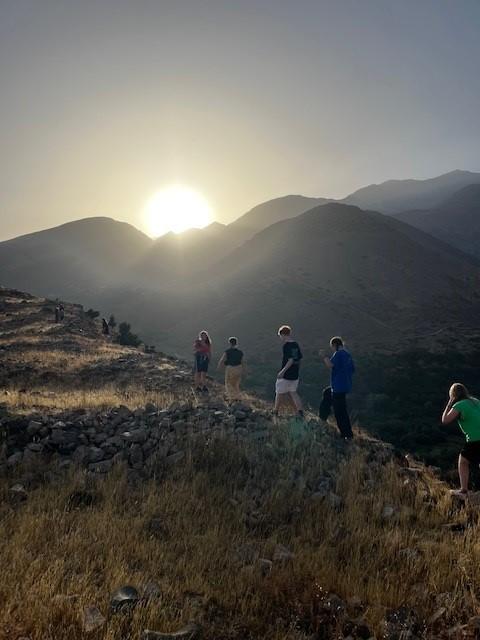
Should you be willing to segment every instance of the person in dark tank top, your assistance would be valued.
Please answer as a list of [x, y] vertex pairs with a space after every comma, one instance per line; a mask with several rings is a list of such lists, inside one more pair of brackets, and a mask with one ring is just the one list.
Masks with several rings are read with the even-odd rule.
[[218, 364], [218, 369], [225, 367], [225, 386], [227, 398], [231, 400], [239, 399], [241, 395], [240, 386], [242, 375], [245, 369], [244, 356], [243, 352], [238, 347], [238, 341], [236, 337], [229, 337], [229, 346], [222, 355]]

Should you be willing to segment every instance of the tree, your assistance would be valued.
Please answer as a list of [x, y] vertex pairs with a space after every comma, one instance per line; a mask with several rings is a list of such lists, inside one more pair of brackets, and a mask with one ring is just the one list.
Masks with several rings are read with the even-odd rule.
[[126, 346], [131, 346], [138, 347], [142, 342], [140, 338], [135, 334], [131, 333], [131, 325], [126, 322], [121, 322], [119, 326], [119, 333], [115, 341], [120, 344]]
[[94, 319], [98, 318], [100, 314], [100, 312], [92, 309], [93, 308], [91, 308], [86, 311], [86, 316], [93, 320]]
[[114, 315], [112, 314], [109, 319], [108, 323], [109, 327], [113, 330], [116, 326], [117, 324]]

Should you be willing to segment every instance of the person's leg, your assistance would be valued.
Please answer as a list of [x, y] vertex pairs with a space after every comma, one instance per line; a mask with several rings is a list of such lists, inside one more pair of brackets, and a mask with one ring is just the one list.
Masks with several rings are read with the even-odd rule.
[[226, 395], [229, 400], [231, 400], [233, 396], [232, 379], [232, 371], [230, 366], [226, 366], [225, 369], [225, 389]]
[[334, 413], [340, 433], [345, 438], [352, 438], [353, 436], [350, 419], [346, 403], [346, 393], [333, 393], [332, 397]]
[[235, 366], [234, 377], [234, 383], [233, 385], [234, 389], [234, 394], [237, 399], [240, 398], [241, 394], [241, 389], [240, 389], [242, 374], [242, 368], [241, 366], [237, 366], [236, 368]]
[[332, 407], [332, 391], [331, 387], [328, 387], [323, 390], [322, 400], [319, 407], [319, 416], [321, 420], [326, 421], [330, 415]]
[[290, 392], [290, 396], [295, 407], [298, 413], [299, 412], [303, 412], [303, 406], [302, 401], [300, 397], [296, 391], [294, 392]]
[[469, 474], [470, 464], [467, 458], [466, 458], [460, 453], [458, 461], [458, 470], [460, 482], [460, 491], [467, 494], [468, 490]]

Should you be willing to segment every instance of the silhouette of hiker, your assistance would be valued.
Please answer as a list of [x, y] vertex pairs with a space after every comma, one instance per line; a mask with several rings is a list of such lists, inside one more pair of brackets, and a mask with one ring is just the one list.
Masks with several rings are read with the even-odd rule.
[[56, 307], [55, 305], [55, 323], [59, 323], [60, 319], [60, 312], [58, 304]]
[[344, 347], [342, 338], [338, 337], [333, 337], [330, 342], [333, 354], [330, 358], [324, 355], [323, 351], [318, 352], [324, 361], [325, 365], [331, 370], [331, 386], [323, 390], [323, 398], [319, 410], [319, 415], [322, 420], [326, 420], [330, 414], [332, 406], [339, 431], [344, 439], [349, 440], [353, 438], [353, 434], [349, 415], [346, 402], [346, 395], [352, 390], [352, 378], [355, 371], [354, 363], [350, 354]]
[[442, 417], [442, 424], [447, 425], [455, 421], [457, 421], [466, 438], [466, 443], [459, 455], [458, 462], [458, 470], [460, 482], [460, 489], [450, 491], [451, 495], [456, 495], [460, 497], [466, 497], [468, 493], [468, 487], [470, 468], [471, 464], [480, 465], [480, 401], [476, 398], [470, 395], [466, 387], [460, 383], [454, 383], [449, 390], [449, 400], [444, 410]]
[[59, 321], [63, 321], [65, 316], [65, 311], [64, 306], [65, 305], [61, 304], [59, 306]]
[[296, 408], [298, 417], [303, 419], [304, 415], [302, 402], [297, 392], [299, 381], [299, 372], [300, 362], [303, 356], [299, 345], [292, 337], [292, 331], [291, 327], [284, 325], [278, 329], [278, 335], [283, 342], [282, 355], [282, 367], [277, 375], [276, 386], [275, 388], [276, 394], [274, 410], [274, 415], [278, 415], [282, 397], [288, 395]]
[[229, 337], [229, 346], [220, 359], [217, 368], [218, 369], [223, 366], [225, 367], [225, 388], [227, 397], [230, 401], [241, 397], [240, 387], [241, 380], [245, 367], [244, 354], [238, 347], [238, 341], [236, 337]]
[[195, 358], [194, 369], [195, 374], [194, 379], [197, 391], [208, 393], [208, 388], [206, 385], [206, 377], [212, 353], [211, 349], [212, 343], [207, 331], [203, 330], [199, 334], [198, 338], [194, 341], [194, 354]]
[[109, 325], [105, 318], [102, 318], [102, 334], [108, 336], [110, 331], [109, 329]]

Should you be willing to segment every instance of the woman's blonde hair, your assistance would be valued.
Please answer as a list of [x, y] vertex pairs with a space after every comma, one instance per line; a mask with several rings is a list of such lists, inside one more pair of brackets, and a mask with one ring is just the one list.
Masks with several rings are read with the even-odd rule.
[[453, 402], [457, 402], [466, 399], [470, 399], [471, 397], [467, 388], [463, 384], [459, 383], [454, 383], [450, 388], [449, 395]]

